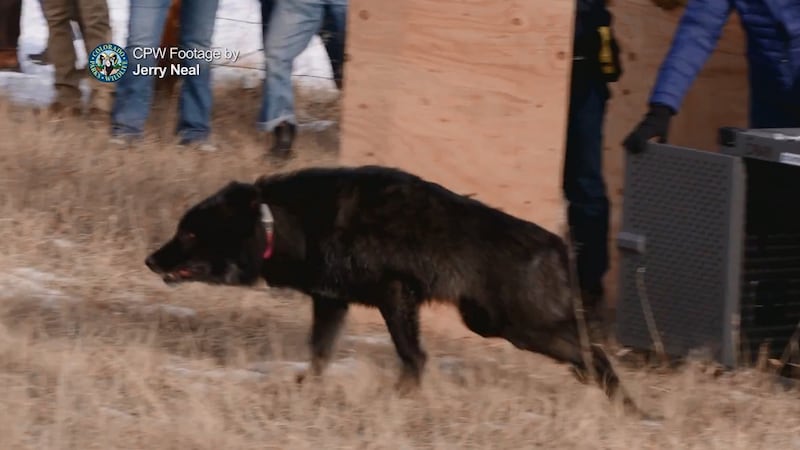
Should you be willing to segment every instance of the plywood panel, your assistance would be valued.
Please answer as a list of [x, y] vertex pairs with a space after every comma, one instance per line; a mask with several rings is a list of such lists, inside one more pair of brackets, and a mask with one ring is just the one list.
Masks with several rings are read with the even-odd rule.
[[564, 218], [561, 185], [573, 16], [573, 3], [520, 0], [417, 0], [389, 1], [350, 0], [349, 8], [346, 76], [342, 115], [341, 162], [348, 165], [374, 163], [404, 168], [462, 193], [476, 193], [479, 199], [559, 232]]
[[[673, 34], [683, 9], [667, 12], [660, 10], [649, 0], [615, 0], [610, 8], [615, 20], [615, 29], [624, 51], [623, 61], [626, 71], [620, 81], [612, 85], [612, 95], [606, 120], [604, 165], [612, 206], [612, 268], [606, 280], [611, 304], [616, 300], [617, 266], [617, 253], [613, 242], [620, 225], [624, 176], [624, 152], [620, 144], [646, 112], [646, 103], [656, 79], [658, 69], [670, 46]], [[732, 15], [723, 33], [718, 46], [691, 88], [678, 115], [673, 118], [669, 138], [671, 143], [713, 151], [717, 150], [716, 133], [719, 126], [746, 126], [748, 99], [744, 37], [737, 17]]]

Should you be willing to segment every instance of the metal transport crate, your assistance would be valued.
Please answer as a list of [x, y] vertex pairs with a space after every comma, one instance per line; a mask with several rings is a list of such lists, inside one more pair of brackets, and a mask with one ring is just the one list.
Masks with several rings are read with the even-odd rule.
[[800, 319], [800, 155], [800, 129], [773, 129], [745, 130], [727, 128], [720, 130], [720, 153], [662, 144], [650, 144], [644, 153], [627, 156], [621, 229], [616, 239], [620, 251], [619, 298], [617, 305], [617, 338], [622, 345], [640, 349], [654, 349], [653, 328], [657, 331], [668, 355], [682, 357], [694, 349], [708, 349], [717, 361], [730, 368], [752, 364], [762, 343], [769, 344], [769, 358], [781, 357]]

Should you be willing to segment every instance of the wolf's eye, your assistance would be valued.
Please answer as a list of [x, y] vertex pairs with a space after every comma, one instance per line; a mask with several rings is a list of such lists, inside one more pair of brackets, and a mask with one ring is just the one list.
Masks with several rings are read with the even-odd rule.
[[196, 237], [195, 233], [189, 232], [181, 232], [179, 235], [179, 239], [182, 244], [185, 245], [190, 245], [195, 241]]

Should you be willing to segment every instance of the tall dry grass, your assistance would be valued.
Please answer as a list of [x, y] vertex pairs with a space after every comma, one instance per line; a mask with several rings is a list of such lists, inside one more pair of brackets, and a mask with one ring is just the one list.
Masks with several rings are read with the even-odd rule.
[[[188, 153], [158, 139], [131, 151], [107, 147], [107, 127], [75, 121], [50, 123], [27, 109], [1, 103], [0, 112], [0, 449], [373, 449], [556, 448], [583, 449], [718, 448], [723, 449], [800, 448], [800, 397], [796, 391], [783, 392], [751, 370], [714, 377], [696, 363], [670, 374], [623, 370], [624, 381], [646, 408], [664, 414], [664, 423], [654, 425], [623, 416], [595, 387], [577, 384], [566, 368], [540, 356], [515, 350], [507, 344], [466, 335], [440, 311], [427, 314], [422, 333], [430, 358], [423, 389], [415, 396], [400, 399], [392, 389], [399, 364], [386, 332], [374, 311], [357, 310], [352, 314], [333, 365], [321, 382], [297, 386], [292, 377], [305, 361], [310, 309], [306, 297], [289, 292], [190, 285], [170, 289], [143, 267], [145, 254], [170, 234], [182, 210], [232, 179], [251, 180], [274, 169], [260, 158], [267, 141], [252, 130], [259, 96], [256, 91], [229, 90], [217, 93], [213, 129], [222, 150], [215, 154]], [[301, 134], [295, 166], [336, 163], [336, 135], [330, 132]], [[336, 119], [337, 103], [313, 101], [308, 95], [301, 97], [301, 113], [323, 119]], [[173, 123], [153, 119], [150, 132], [168, 136]]]

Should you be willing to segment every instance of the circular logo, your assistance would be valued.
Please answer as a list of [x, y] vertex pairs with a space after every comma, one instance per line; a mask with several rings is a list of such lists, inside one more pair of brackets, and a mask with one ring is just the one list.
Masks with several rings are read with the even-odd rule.
[[116, 44], [108, 43], [98, 45], [90, 54], [88, 66], [90, 72], [93, 77], [102, 82], [116, 82], [124, 75], [127, 70], [128, 64], [128, 58], [125, 50]]

